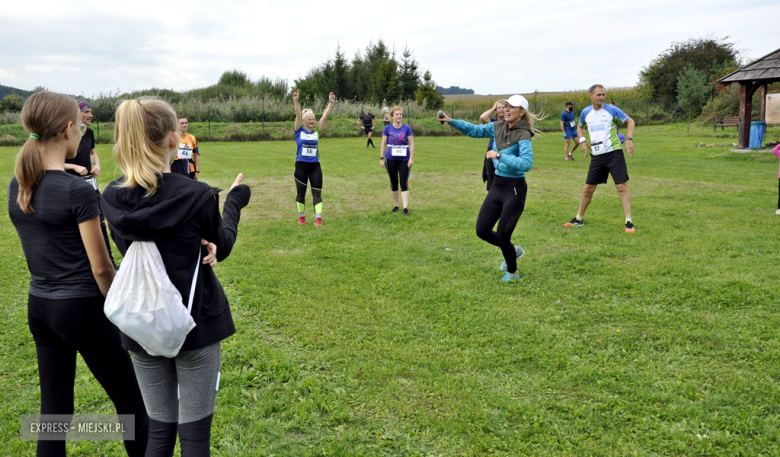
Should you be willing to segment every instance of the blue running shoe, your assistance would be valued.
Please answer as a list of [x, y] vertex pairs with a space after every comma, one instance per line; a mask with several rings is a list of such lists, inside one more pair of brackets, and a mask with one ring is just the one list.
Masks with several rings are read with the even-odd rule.
[[[516, 259], [518, 259], [518, 260], [524, 256], [524, 251], [522, 247], [517, 246], [518, 250], [516, 254]], [[500, 271], [507, 271], [507, 265], [505, 260], [500, 266]]]
[[502, 276], [502, 281], [505, 282], [509, 282], [513, 280], [518, 279], [519, 281], [519, 272], [514, 273], [516, 274], [510, 274], [512, 273], [505, 272], [503, 278]]

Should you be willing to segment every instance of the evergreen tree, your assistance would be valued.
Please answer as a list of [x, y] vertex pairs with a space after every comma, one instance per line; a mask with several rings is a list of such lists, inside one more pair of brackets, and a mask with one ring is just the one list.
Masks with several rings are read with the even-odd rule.
[[410, 50], [406, 46], [402, 54], [402, 60], [400, 64], [399, 79], [399, 83], [401, 90], [401, 98], [406, 100], [414, 98], [416, 92], [420, 85], [419, 63], [414, 59]]
[[[345, 58], [345, 57], [338, 44], [333, 64], [333, 88], [331, 89], [335, 94], [337, 98], [344, 99], [351, 99], [354, 91], [350, 79], [350, 74], [349, 63]], [[326, 92], [326, 96], [330, 91], [330, 90]]]
[[444, 97], [436, 89], [437, 85], [432, 79], [430, 71], [426, 71], [423, 77], [423, 81], [419, 88], [415, 94], [415, 100], [427, 109], [432, 109], [436, 110], [441, 109], [444, 105]]

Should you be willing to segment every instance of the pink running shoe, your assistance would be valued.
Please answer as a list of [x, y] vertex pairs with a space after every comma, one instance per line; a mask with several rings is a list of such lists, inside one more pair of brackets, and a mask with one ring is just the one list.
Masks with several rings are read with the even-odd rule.
[[298, 223], [301, 224], [305, 224], [305, 216], [300, 216], [299, 219]]
[[315, 226], [322, 226], [322, 219], [320, 218], [316, 218], [315, 221]]

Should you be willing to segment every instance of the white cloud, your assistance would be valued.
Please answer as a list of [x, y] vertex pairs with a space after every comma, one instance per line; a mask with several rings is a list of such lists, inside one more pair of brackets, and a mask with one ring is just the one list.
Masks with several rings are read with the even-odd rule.
[[[213, 85], [225, 69], [238, 68], [254, 76], [282, 77], [290, 82], [333, 55], [338, 42], [349, 59], [371, 40], [383, 39], [399, 52], [408, 44], [423, 69], [430, 69], [438, 84], [474, 88], [479, 94], [582, 89], [597, 81], [608, 86], [635, 85], [639, 70], [673, 42], [706, 35], [729, 36], [754, 59], [775, 49], [778, 43], [771, 27], [757, 26], [761, 18], [777, 16], [778, 6], [763, 1], [712, 1], [601, 2], [594, 4], [565, 0], [557, 2], [516, 1], [384, 2], [261, 2], [243, 1], [170, 3], [157, 1], [109, 2], [84, 1], [77, 5], [41, 0], [29, 2], [7, 2], [0, 14], [0, 41], [14, 45], [0, 47], [0, 84], [29, 89], [39, 85], [61, 92], [91, 95], [118, 89], [135, 90], [154, 87], [181, 90]], [[29, 11], [35, 11], [35, 22], [29, 20]]]

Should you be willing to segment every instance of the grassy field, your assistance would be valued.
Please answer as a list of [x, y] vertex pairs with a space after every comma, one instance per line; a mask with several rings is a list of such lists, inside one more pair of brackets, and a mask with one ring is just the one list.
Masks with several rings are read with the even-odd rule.
[[[500, 251], [474, 236], [475, 221], [484, 193], [480, 172], [486, 141], [459, 137], [419, 138], [411, 182], [411, 218], [392, 213], [387, 175], [378, 166], [378, 151], [366, 151], [362, 140], [321, 140], [324, 178], [324, 227], [298, 226], [293, 179], [294, 145], [290, 142], [202, 144], [203, 180], [225, 189], [239, 171], [253, 190], [253, 199], [243, 213], [236, 250], [216, 269], [232, 305], [238, 333], [224, 342], [222, 377], [211, 447], [215, 456], [780, 456], [780, 313], [780, 216], [776, 216], [778, 161], [771, 153], [735, 154], [722, 147], [694, 149], [693, 144], [736, 142], [736, 133], [693, 128], [687, 135], [682, 124], [636, 130], [636, 156], [628, 161], [636, 234], [623, 234], [623, 214], [613, 185], [599, 188], [581, 228], [564, 229], [561, 224], [575, 215], [589, 161], [564, 162], [560, 134], [545, 134], [534, 143], [535, 167], [528, 174], [529, 200], [512, 239], [527, 251], [519, 266], [521, 282], [500, 283]], [[0, 367], [0, 455], [34, 455], [35, 443], [19, 440], [19, 415], [38, 412], [39, 396], [35, 348], [26, 323], [26, 297], [29, 278], [19, 240], [3, 206], [0, 275]], [[76, 387], [77, 413], [108, 413], [113, 408], [80, 359]], [[69, 456], [121, 456], [120, 442], [69, 442]], [[16, 148], [0, 148], [0, 177], [10, 180]], [[98, 146], [106, 185], [114, 169], [108, 145]], [[780, 137], [780, 129], [772, 128], [767, 138]]]

